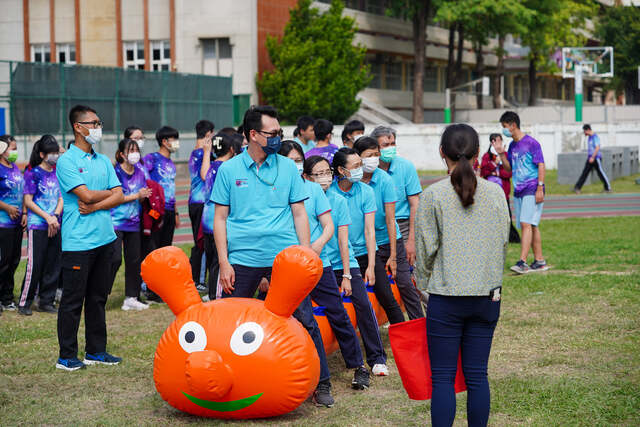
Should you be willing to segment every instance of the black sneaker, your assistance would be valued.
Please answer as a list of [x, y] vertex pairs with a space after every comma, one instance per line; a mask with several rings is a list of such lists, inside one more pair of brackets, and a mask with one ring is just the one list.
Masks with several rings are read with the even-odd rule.
[[529, 267], [531, 272], [538, 272], [547, 271], [549, 268], [545, 260], [535, 260]]
[[16, 304], [12, 301], [10, 302], [5, 304], [5, 303], [2, 304], [2, 308], [5, 310], [10, 311], [16, 311], [17, 309], [17, 308]]
[[335, 402], [331, 394], [331, 385], [330, 380], [320, 381], [313, 395], [313, 401], [316, 406], [324, 406], [329, 408], [333, 406]]
[[202, 284], [197, 284], [196, 287], [197, 291], [201, 293], [208, 293], [209, 288], [206, 285]]
[[18, 309], [18, 314], [26, 316], [30, 316], [32, 315], [32, 311], [30, 307], [24, 306], [19, 306]]
[[519, 274], [525, 274], [529, 272], [530, 270], [529, 266], [527, 265], [525, 261], [521, 260], [519, 260], [515, 265], [510, 268], [513, 271]]
[[357, 368], [354, 373], [354, 377], [351, 384], [352, 388], [356, 390], [364, 390], [368, 388], [370, 383], [370, 375], [368, 370], [364, 366], [360, 366], [362, 367]]
[[37, 307], [37, 311], [42, 312], [54, 314], [58, 312], [57, 308], [54, 305], [50, 304], [47, 304], [43, 305], [38, 305]]

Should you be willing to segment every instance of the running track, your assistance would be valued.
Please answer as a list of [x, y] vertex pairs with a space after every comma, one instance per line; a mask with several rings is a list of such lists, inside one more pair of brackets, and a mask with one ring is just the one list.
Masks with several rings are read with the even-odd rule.
[[[640, 193], [617, 194], [584, 195], [574, 196], [551, 196], [546, 198], [542, 218], [547, 219], [559, 219], [573, 217], [587, 217], [640, 216]], [[180, 219], [181, 223], [175, 233], [174, 244], [187, 244], [193, 242], [187, 208], [189, 187], [188, 181], [180, 181], [176, 192], [177, 206], [180, 212]], [[421, 177], [421, 183], [425, 186], [437, 181], [442, 177]], [[27, 240], [23, 239], [22, 257], [26, 257]]]

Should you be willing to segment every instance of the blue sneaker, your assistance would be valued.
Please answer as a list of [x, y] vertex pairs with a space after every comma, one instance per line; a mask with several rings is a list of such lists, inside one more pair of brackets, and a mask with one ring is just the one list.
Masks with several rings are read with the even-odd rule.
[[535, 260], [530, 266], [530, 271], [533, 272], [541, 272], [549, 270], [549, 266], [547, 264], [545, 260]]
[[521, 260], [519, 260], [515, 265], [510, 268], [512, 272], [513, 271], [519, 274], [525, 274], [529, 272], [530, 270], [529, 266], [527, 265], [525, 261]]
[[56, 364], [56, 368], [59, 369], [69, 371], [73, 371], [86, 368], [85, 364], [76, 358], [69, 358], [67, 359], [59, 358]]
[[101, 364], [106, 365], [115, 365], [119, 364], [122, 360], [122, 358], [111, 355], [106, 352], [99, 352], [101, 353], [91, 354], [87, 353], [83, 362], [87, 365]]

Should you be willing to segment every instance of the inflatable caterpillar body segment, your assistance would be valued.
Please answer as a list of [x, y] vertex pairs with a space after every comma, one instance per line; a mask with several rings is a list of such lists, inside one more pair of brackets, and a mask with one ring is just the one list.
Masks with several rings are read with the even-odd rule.
[[299, 246], [292, 246], [282, 251], [275, 259], [269, 293], [265, 301], [243, 298], [229, 298], [203, 303], [192, 281], [189, 260], [182, 250], [176, 247], [165, 247], [154, 251], [142, 262], [141, 273], [146, 284], [167, 303], [176, 317], [163, 334], [157, 347], [154, 360], [154, 379], [156, 388], [164, 400], [177, 409], [199, 416], [237, 419], [271, 417], [287, 413], [293, 410], [309, 397], [318, 383], [320, 369], [318, 355], [309, 334], [291, 315], [316, 284], [322, 274], [322, 262], [312, 250]]

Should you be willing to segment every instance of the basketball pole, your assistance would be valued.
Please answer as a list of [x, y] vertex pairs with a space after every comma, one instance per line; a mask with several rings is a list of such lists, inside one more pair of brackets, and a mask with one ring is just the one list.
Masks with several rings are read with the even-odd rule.
[[575, 68], [575, 122], [582, 122], [583, 98], [583, 89], [582, 68], [582, 64], [578, 63]]

